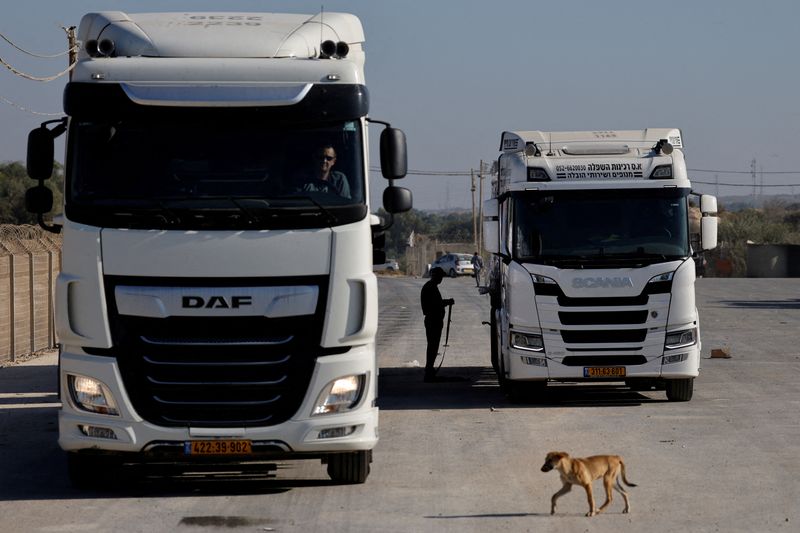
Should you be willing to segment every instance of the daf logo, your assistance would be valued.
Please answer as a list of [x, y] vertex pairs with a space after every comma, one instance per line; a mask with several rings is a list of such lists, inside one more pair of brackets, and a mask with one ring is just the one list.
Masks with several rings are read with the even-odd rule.
[[620, 288], [633, 287], [631, 278], [627, 277], [589, 277], [585, 278], [574, 278], [572, 282], [572, 287], [578, 289], [605, 288]]
[[236, 309], [244, 306], [248, 306], [252, 305], [252, 296], [232, 296], [229, 301], [225, 296], [210, 296], [207, 300], [200, 296], [182, 296], [182, 308], [199, 309], [199, 308], [212, 309]]

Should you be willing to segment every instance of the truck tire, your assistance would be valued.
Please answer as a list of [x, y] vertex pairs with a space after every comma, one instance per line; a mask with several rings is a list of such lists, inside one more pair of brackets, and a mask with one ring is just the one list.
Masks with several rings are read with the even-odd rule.
[[347, 453], [333, 454], [328, 457], [327, 462], [327, 471], [330, 478], [335, 482], [342, 484], [360, 484], [365, 482], [370, 472], [370, 464], [372, 461], [372, 450]]
[[670, 401], [690, 401], [693, 394], [693, 386], [694, 378], [687, 378], [685, 379], [674, 379], [665, 381], [667, 399]]
[[121, 464], [119, 460], [112, 456], [85, 454], [73, 452], [67, 452], [67, 470], [69, 479], [73, 487], [80, 489], [102, 488], [113, 485], [117, 478]]

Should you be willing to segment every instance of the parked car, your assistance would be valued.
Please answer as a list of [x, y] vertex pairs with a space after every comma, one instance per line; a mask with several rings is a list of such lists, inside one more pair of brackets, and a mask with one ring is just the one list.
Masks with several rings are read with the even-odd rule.
[[399, 264], [396, 259], [387, 259], [385, 263], [380, 264], [376, 265], [373, 265], [373, 271], [384, 271], [382, 270], [388, 271], [395, 272], [399, 271]]
[[430, 266], [431, 269], [437, 267], [441, 268], [447, 276], [454, 277], [458, 275], [472, 275], [473, 273], [472, 256], [468, 254], [454, 253], [448, 253], [435, 260]]

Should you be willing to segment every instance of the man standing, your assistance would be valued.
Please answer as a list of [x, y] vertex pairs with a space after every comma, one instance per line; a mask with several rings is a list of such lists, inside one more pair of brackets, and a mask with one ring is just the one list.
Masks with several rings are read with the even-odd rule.
[[443, 280], [445, 273], [440, 267], [434, 267], [430, 272], [430, 280], [424, 284], [421, 293], [421, 304], [423, 313], [425, 317], [424, 321], [426, 332], [427, 345], [424, 381], [428, 383], [436, 381], [434, 364], [438, 351], [442, 330], [444, 325], [445, 307], [454, 304], [454, 299], [443, 300], [439, 291], [438, 286]]
[[483, 262], [481, 257], [476, 250], [473, 256], [471, 261], [473, 266], [474, 276], [476, 280], [476, 285], [480, 287], [480, 272], [483, 267]]

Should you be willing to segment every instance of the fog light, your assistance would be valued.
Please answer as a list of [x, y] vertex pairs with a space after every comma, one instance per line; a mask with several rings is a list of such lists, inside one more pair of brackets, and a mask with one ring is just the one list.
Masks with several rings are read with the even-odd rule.
[[688, 356], [688, 353], [682, 353], [678, 354], [674, 354], [666, 355], [663, 358], [663, 364], [669, 364], [681, 362], [687, 360]]
[[546, 358], [539, 357], [521, 356], [521, 359], [524, 364], [529, 365], [545, 367], [547, 366]]
[[83, 434], [88, 437], [106, 439], [117, 440], [117, 437], [113, 429], [108, 428], [81, 424], [78, 427]]
[[118, 416], [119, 414], [117, 407], [108, 387], [101, 382], [88, 377], [77, 375], [68, 375], [68, 384], [71, 400], [76, 407], [89, 412], [101, 414]]
[[335, 380], [327, 384], [319, 395], [314, 409], [311, 415], [329, 414], [347, 411], [353, 408], [359, 401], [361, 397], [366, 379], [366, 374], [348, 376]]
[[321, 439], [337, 438], [349, 436], [355, 432], [357, 426], [345, 426], [343, 427], [331, 428], [319, 431], [318, 438]]

